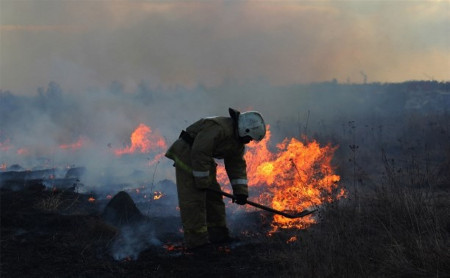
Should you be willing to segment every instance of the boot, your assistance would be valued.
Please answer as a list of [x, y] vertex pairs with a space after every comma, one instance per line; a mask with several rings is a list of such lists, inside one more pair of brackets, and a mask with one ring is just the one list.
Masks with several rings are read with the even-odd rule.
[[208, 229], [209, 241], [212, 243], [219, 244], [224, 243], [228, 243], [234, 240], [234, 239], [229, 236], [229, 231], [227, 227], [208, 227]]

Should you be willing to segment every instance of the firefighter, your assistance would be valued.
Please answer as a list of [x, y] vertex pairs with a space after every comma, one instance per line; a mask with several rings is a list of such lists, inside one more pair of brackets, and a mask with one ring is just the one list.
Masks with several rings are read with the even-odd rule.
[[181, 132], [180, 136], [166, 152], [166, 156], [174, 161], [177, 188], [181, 219], [183, 225], [185, 246], [189, 250], [193, 250], [211, 243], [222, 243], [230, 241], [229, 231], [227, 227], [225, 211], [225, 205], [220, 194], [207, 190], [209, 188], [220, 190], [220, 186], [216, 179], [216, 164], [214, 159], [223, 159], [226, 172], [232, 186], [235, 203], [242, 205], [246, 203], [248, 195], [246, 164], [244, 157], [245, 145], [253, 140], [260, 141], [265, 137], [266, 128], [262, 115], [256, 111], [240, 112], [229, 107], [230, 117], [209, 117], [201, 119], [191, 125]]

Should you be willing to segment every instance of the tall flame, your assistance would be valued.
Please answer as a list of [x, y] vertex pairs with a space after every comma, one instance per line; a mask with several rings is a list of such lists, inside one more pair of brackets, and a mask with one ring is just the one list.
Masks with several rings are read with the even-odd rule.
[[114, 153], [119, 156], [125, 154], [133, 153], [138, 151], [142, 153], [148, 153], [154, 151], [158, 149], [164, 149], [167, 147], [165, 141], [163, 137], [157, 134], [153, 133], [150, 127], [142, 123], [132, 132], [130, 139], [131, 145], [123, 148], [114, 150]]
[[[275, 209], [285, 211], [299, 212], [312, 207], [341, 198], [346, 195], [343, 189], [338, 190], [339, 176], [335, 174], [331, 162], [336, 147], [329, 145], [322, 147], [315, 141], [303, 143], [294, 138], [285, 140], [276, 146], [277, 152], [272, 152], [268, 146], [271, 135], [268, 126], [266, 137], [260, 142], [252, 142], [248, 144], [245, 156], [247, 164], [247, 173], [250, 187], [259, 187], [264, 192], [257, 197], [259, 202], [269, 205]], [[295, 219], [289, 219], [279, 215], [275, 215], [272, 223], [273, 231], [283, 228], [305, 228], [315, 222], [311, 216]], [[218, 180], [222, 183], [226, 183], [227, 177], [223, 168], [218, 168]]]

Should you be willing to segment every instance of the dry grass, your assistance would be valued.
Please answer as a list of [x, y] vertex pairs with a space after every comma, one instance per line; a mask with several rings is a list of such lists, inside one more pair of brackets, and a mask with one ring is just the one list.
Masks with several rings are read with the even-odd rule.
[[59, 193], [54, 193], [40, 200], [35, 204], [35, 208], [43, 211], [50, 212], [57, 212], [60, 208], [63, 203], [62, 194], [62, 193], [57, 192]]
[[[320, 213], [321, 221], [306, 231], [292, 231], [292, 234], [279, 234], [267, 239], [265, 253], [258, 256], [267, 258], [267, 262], [278, 266], [276, 273], [266, 272], [271, 277], [450, 277], [449, 229], [450, 223], [448, 217], [449, 206], [448, 201], [449, 194], [445, 193], [447, 198], [437, 198], [438, 193], [428, 194], [419, 189], [390, 190], [385, 188], [360, 198], [361, 207], [351, 200], [327, 205]], [[299, 239], [292, 243], [286, 242], [293, 234]]]
[[[298, 241], [286, 244], [288, 237], [284, 233], [268, 239], [267, 245], [272, 246], [263, 256], [277, 261], [280, 266], [276, 273], [266, 273], [272, 277], [443, 277], [450, 277], [450, 251], [449, 247], [450, 223], [449, 215], [450, 207], [450, 194], [448, 185], [442, 184], [439, 178], [423, 175], [427, 171], [413, 169], [414, 164], [408, 165], [410, 170], [406, 175], [401, 174], [385, 161], [386, 173], [385, 177], [369, 188], [364, 188], [355, 194], [351, 192], [348, 199], [325, 205], [318, 215], [319, 220], [317, 224], [304, 231], [292, 231], [292, 235], [297, 235]], [[421, 186], [417, 180], [426, 181]], [[440, 182], [438, 186], [432, 182]]]

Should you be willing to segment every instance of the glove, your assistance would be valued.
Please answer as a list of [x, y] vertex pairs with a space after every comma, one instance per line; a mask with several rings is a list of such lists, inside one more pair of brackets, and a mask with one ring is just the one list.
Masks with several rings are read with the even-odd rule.
[[248, 196], [246, 195], [240, 194], [236, 194], [235, 196], [234, 194], [233, 202], [238, 204], [239, 205], [244, 205], [248, 202], [247, 201]]

